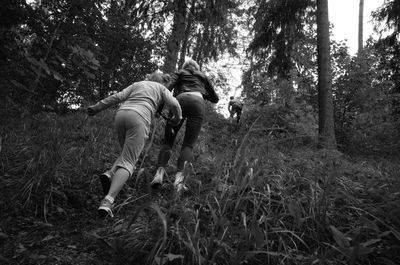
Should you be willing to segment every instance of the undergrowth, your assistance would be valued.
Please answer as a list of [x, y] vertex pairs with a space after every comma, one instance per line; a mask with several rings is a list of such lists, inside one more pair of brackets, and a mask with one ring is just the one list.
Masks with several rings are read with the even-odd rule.
[[[148, 183], [152, 176], [162, 138], [163, 120], [152, 125], [153, 138], [149, 139], [138, 163], [138, 169], [117, 200], [116, 218], [104, 220], [98, 229], [79, 227], [87, 232], [88, 244], [95, 242], [96, 247], [90, 250], [105, 264], [400, 264], [400, 248], [400, 183], [398, 162], [375, 157], [354, 157], [335, 151], [317, 149], [314, 143], [315, 119], [307, 118], [312, 110], [301, 111], [274, 106], [260, 111], [244, 114], [244, 122], [237, 126], [210, 112], [195, 150], [195, 160], [186, 170], [190, 194], [178, 198], [172, 188], [174, 166], [179, 148], [177, 146], [167, 171], [168, 176], [162, 189], [158, 191], [149, 190]], [[92, 218], [101, 197], [97, 175], [110, 166], [120, 151], [112, 127], [113, 111], [106, 111], [90, 119], [79, 112], [60, 117], [49, 113], [2, 124], [1, 169], [0, 233], [11, 234], [14, 220], [28, 216], [54, 224], [63, 220], [74, 221], [69, 217], [75, 211], [84, 209], [88, 219]], [[6, 255], [6, 259], [23, 260], [19, 251]], [[7, 251], [7, 243], [1, 243], [0, 248]], [[181, 132], [178, 138], [178, 146], [182, 139]]]

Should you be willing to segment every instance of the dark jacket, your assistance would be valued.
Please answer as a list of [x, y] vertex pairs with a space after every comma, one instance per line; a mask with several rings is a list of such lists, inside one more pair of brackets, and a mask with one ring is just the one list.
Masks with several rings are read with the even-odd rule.
[[203, 73], [199, 71], [194, 71], [185, 69], [181, 69], [174, 73], [170, 82], [167, 88], [171, 91], [174, 89], [174, 96], [178, 95], [185, 92], [200, 92], [205, 100], [208, 100], [213, 103], [216, 103], [220, 100], [214, 89], [209, 79]]

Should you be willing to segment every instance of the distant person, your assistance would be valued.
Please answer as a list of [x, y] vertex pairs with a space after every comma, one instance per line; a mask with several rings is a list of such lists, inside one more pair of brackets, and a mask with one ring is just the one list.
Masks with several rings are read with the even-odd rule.
[[230, 120], [232, 121], [235, 114], [236, 114], [237, 119], [237, 123], [239, 123], [241, 116], [243, 105], [243, 104], [240, 100], [236, 99], [232, 96], [231, 95], [228, 105], [228, 110], [230, 114]]
[[192, 161], [192, 150], [197, 140], [200, 133], [205, 113], [205, 99], [213, 103], [217, 103], [219, 99], [210, 81], [205, 74], [199, 71], [199, 66], [195, 60], [187, 59], [181, 69], [174, 73], [167, 88], [170, 90], [174, 89], [174, 94], [179, 102], [182, 109], [182, 114], [183, 118], [179, 124], [175, 126], [171, 124], [167, 124], [165, 128], [164, 142], [158, 156], [158, 167], [151, 186], [156, 187], [162, 183], [165, 172], [165, 168], [172, 154], [172, 148], [176, 137], [185, 120], [186, 120], [186, 127], [183, 142], [177, 164], [177, 172], [175, 176], [174, 187], [178, 194], [188, 189], [184, 182], [185, 180], [184, 171], [185, 163]]
[[158, 107], [165, 103], [172, 113], [172, 123], [179, 124], [182, 117], [182, 112], [179, 104], [172, 94], [163, 84], [165, 77], [162, 73], [154, 72], [148, 76], [146, 80], [134, 83], [118, 93], [114, 94], [87, 108], [87, 112], [91, 116], [111, 106], [122, 103], [115, 115], [115, 125], [118, 137], [119, 143], [122, 148], [121, 154], [116, 160], [110, 170], [104, 173], [100, 177], [103, 191], [106, 196], [101, 202], [98, 211], [101, 217], [105, 217], [109, 215], [113, 217], [112, 209], [114, 204], [114, 200], [130, 176], [132, 176], [138, 158], [145, 144], [145, 141], [148, 136], [152, 119]]

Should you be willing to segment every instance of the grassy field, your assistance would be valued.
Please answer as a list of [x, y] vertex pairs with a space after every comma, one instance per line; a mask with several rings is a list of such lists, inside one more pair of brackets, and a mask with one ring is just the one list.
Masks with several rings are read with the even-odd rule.
[[400, 159], [381, 155], [355, 155], [318, 149], [310, 138], [306, 141], [282, 123], [276, 124], [276, 116], [246, 121], [239, 127], [214, 114], [209, 115], [195, 150], [195, 159], [187, 171], [190, 193], [179, 198], [173, 191], [172, 185], [177, 149], [167, 170], [168, 176], [162, 189], [154, 191], [149, 187], [162, 137], [163, 121], [152, 124], [153, 141], [148, 141], [146, 148], [137, 164], [138, 168], [117, 199], [115, 218], [99, 219], [96, 210], [102, 197], [98, 175], [110, 166], [120, 152], [113, 129], [113, 111], [107, 111], [88, 119], [84, 113], [73, 113], [63, 116], [47, 113], [16, 119], [5, 119], [1, 128], [0, 227], [0, 264], [277, 264], [400, 264]]

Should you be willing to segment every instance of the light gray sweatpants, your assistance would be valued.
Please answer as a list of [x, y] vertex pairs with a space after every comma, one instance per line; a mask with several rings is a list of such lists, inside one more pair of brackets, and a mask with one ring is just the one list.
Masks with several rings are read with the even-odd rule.
[[132, 175], [134, 170], [136, 167], [136, 163], [144, 147], [146, 139], [147, 139], [150, 125], [134, 110], [118, 110], [115, 117], [115, 126], [118, 138], [119, 143], [122, 149], [121, 155], [117, 159], [114, 163], [112, 167], [107, 173], [112, 177], [117, 169], [120, 167], [125, 169], [129, 172], [130, 176]]

